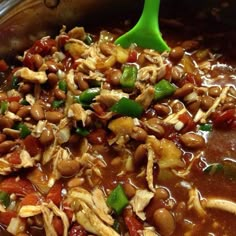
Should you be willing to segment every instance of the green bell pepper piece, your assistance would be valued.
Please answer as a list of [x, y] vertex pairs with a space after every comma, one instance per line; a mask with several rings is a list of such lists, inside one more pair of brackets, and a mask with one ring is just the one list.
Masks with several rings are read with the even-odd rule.
[[10, 197], [8, 193], [4, 191], [0, 191], [0, 203], [1, 203], [6, 207], [8, 207], [10, 204]]
[[100, 88], [96, 87], [95, 88], [91, 88], [87, 89], [80, 94], [79, 99], [80, 103], [84, 104], [88, 104], [92, 103], [93, 99], [98, 95], [100, 94]]
[[23, 123], [19, 123], [15, 125], [14, 128], [15, 129], [20, 131], [20, 138], [24, 139], [25, 138], [29, 135], [31, 134], [31, 130]]
[[88, 135], [89, 133], [90, 132], [86, 129], [82, 127], [78, 127], [75, 132], [80, 135], [84, 137]]
[[208, 131], [208, 132], [212, 131], [212, 124], [201, 124], [199, 128], [201, 131]]
[[121, 214], [122, 210], [127, 206], [129, 202], [122, 187], [120, 183], [110, 194], [107, 199], [107, 205], [113, 209], [118, 215]]
[[138, 70], [136, 66], [134, 65], [124, 65], [123, 67], [123, 71], [120, 81], [121, 86], [124, 88], [134, 88], [135, 86], [135, 84], [137, 77]]
[[67, 91], [67, 84], [65, 80], [60, 80], [58, 84], [59, 89], [65, 92]]
[[6, 110], [7, 112], [8, 106], [8, 102], [6, 101], [2, 101], [0, 107], [0, 112], [1, 114], [5, 114]]
[[58, 108], [62, 106], [63, 106], [64, 102], [64, 100], [54, 100], [52, 103], [52, 107], [54, 108]]
[[12, 79], [11, 84], [11, 88], [13, 89], [17, 89], [19, 86], [19, 79], [18, 78], [14, 76]]
[[158, 83], [154, 85], [155, 92], [154, 99], [157, 100], [165, 98], [171, 95], [175, 92], [176, 88], [175, 86], [168, 81], [164, 79], [162, 79], [162, 80], [158, 82]]
[[142, 114], [144, 110], [142, 106], [140, 104], [133, 100], [123, 97], [116, 103], [112, 106], [110, 110], [113, 112], [123, 115], [133, 117], [137, 117], [137, 118], [141, 117]]

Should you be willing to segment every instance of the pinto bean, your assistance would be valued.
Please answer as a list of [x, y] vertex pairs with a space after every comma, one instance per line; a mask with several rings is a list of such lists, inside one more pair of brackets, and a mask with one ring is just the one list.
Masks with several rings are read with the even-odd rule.
[[186, 147], [194, 149], [201, 148], [204, 146], [205, 142], [204, 138], [201, 136], [197, 134], [193, 133], [186, 133], [181, 136], [180, 135], [180, 139], [184, 146], [186, 146]]
[[23, 118], [25, 118], [30, 114], [31, 106], [24, 106], [20, 107], [20, 108], [17, 112], [16, 114], [20, 117]]
[[181, 102], [177, 102], [173, 104], [172, 109], [174, 113], [175, 113], [183, 109], [184, 107], [184, 106]]
[[0, 143], [1, 143], [6, 140], [6, 135], [1, 133], [0, 136]]
[[8, 140], [3, 142], [0, 144], [0, 153], [8, 153], [17, 143], [16, 141], [12, 141]]
[[0, 101], [5, 100], [7, 99], [7, 95], [6, 92], [0, 92]]
[[187, 109], [193, 114], [196, 114], [199, 109], [199, 108], [201, 104], [201, 100], [196, 100], [198, 101], [195, 101], [187, 105]]
[[57, 75], [54, 73], [49, 73], [48, 76], [48, 82], [51, 88], [52, 86], [52, 88], [55, 87], [58, 81], [59, 80]]
[[36, 103], [34, 104], [33, 104], [31, 108], [30, 113], [34, 120], [35, 119], [36, 121], [43, 120], [45, 116], [44, 117], [44, 112], [42, 106]]
[[83, 91], [89, 88], [89, 84], [83, 79], [84, 75], [84, 74], [80, 72], [76, 74], [75, 77], [75, 81], [77, 85], [78, 85], [80, 90]]
[[0, 128], [1, 130], [5, 128], [12, 128], [12, 127], [14, 123], [15, 122], [11, 119], [5, 116], [0, 116]]
[[58, 88], [55, 88], [54, 90], [54, 94], [57, 99], [62, 100], [66, 99], [66, 95], [65, 92]]
[[234, 109], [236, 106], [236, 104], [234, 103], [227, 103], [223, 105], [222, 109], [223, 111], [231, 109]]
[[170, 107], [166, 105], [157, 103], [158, 104], [154, 105], [154, 109], [156, 110], [157, 115], [162, 116], [167, 116], [170, 112]]
[[64, 116], [61, 112], [55, 111], [47, 111], [45, 114], [46, 119], [50, 122], [55, 124], [60, 122], [60, 121]]
[[221, 92], [221, 88], [218, 86], [213, 86], [209, 88], [208, 91], [209, 96], [214, 97], [218, 97], [219, 96]]
[[32, 84], [28, 83], [25, 83], [21, 85], [18, 90], [20, 90], [18, 91], [22, 93], [25, 94], [29, 93], [32, 89]]
[[47, 145], [51, 144], [53, 142], [54, 138], [54, 136], [53, 131], [51, 126], [47, 126], [46, 129], [43, 130], [39, 139], [41, 143], [42, 144], [46, 146]]
[[37, 69], [41, 67], [43, 63], [43, 59], [41, 55], [39, 54], [35, 54], [33, 57], [34, 64]]
[[77, 172], [78, 174], [79, 168], [80, 170], [80, 165], [78, 161], [74, 160], [60, 160], [57, 165], [57, 168], [58, 170], [62, 175], [67, 177], [75, 175]]
[[134, 153], [134, 157], [133, 162], [134, 160], [134, 165], [138, 167], [143, 165], [146, 162], [147, 158], [147, 150], [145, 145], [143, 144], [142, 144], [138, 146]]
[[185, 84], [181, 87], [177, 89], [176, 90], [173, 96], [176, 98], [179, 98], [184, 97], [191, 93], [193, 91], [194, 87], [195, 86], [191, 83], [187, 83]]
[[71, 188], [80, 186], [86, 181], [84, 180], [86, 179], [82, 178], [74, 177], [76, 178], [71, 178], [73, 179], [69, 180], [67, 184], [68, 188]]
[[126, 196], [130, 199], [135, 195], [136, 191], [135, 187], [133, 186], [129, 183], [124, 183], [123, 186]]
[[147, 137], [147, 132], [143, 129], [141, 127], [137, 127], [137, 126], [133, 128], [133, 132], [131, 133], [131, 137], [136, 140], [141, 142], [145, 142], [145, 141]]
[[183, 221], [186, 210], [187, 206], [186, 208], [186, 203], [184, 202], [179, 202], [177, 206], [176, 207], [175, 212], [175, 216], [176, 222], [181, 222]]
[[155, 225], [160, 231], [163, 236], [167, 236], [172, 235], [175, 230], [176, 225], [175, 222], [173, 215], [168, 210], [164, 208], [159, 208], [161, 209], [157, 209], [154, 213], [153, 218]]
[[178, 81], [183, 77], [184, 73], [184, 69], [178, 65], [174, 66], [173, 65], [171, 72], [171, 74], [173, 81], [177, 82]]
[[170, 59], [174, 61], [178, 61], [183, 57], [184, 53], [184, 49], [182, 47], [178, 46], [173, 48], [172, 48], [169, 55]]
[[167, 190], [164, 188], [161, 187], [156, 189], [154, 197], [158, 199], [162, 199], [165, 200], [169, 198], [169, 194]]
[[182, 43], [182, 47], [187, 50], [190, 51], [197, 49], [199, 46], [199, 42], [195, 40], [187, 40]]
[[8, 109], [10, 109], [8, 110], [14, 113], [17, 113], [18, 109], [19, 111], [20, 105], [18, 102], [14, 101], [12, 101], [9, 105]]
[[212, 97], [208, 96], [202, 96], [201, 101], [201, 108], [205, 111], [206, 111], [213, 105], [214, 101], [214, 99]]
[[116, 69], [110, 69], [106, 71], [105, 74], [109, 83], [114, 86], [118, 86], [120, 83], [120, 79], [122, 75], [122, 72], [120, 70]]

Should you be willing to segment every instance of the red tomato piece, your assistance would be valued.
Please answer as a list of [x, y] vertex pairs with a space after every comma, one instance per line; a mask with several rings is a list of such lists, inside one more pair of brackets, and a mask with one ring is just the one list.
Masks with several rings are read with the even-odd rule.
[[20, 96], [11, 96], [13, 97], [8, 97], [7, 100], [9, 102], [14, 102], [12, 101], [16, 102], [19, 102], [21, 98]]
[[37, 205], [39, 204], [41, 199], [40, 200], [40, 196], [36, 193], [31, 193], [27, 195], [22, 199], [22, 200], [20, 204], [21, 207], [25, 205]]
[[8, 68], [8, 66], [6, 62], [4, 61], [6, 60], [1, 59], [0, 62], [0, 72], [5, 72]]
[[131, 236], [139, 236], [140, 234], [139, 235], [138, 231], [143, 230], [143, 224], [137, 220], [134, 216], [130, 215], [131, 216], [126, 216], [125, 219], [125, 224], [127, 225], [130, 235]]
[[192, 130], [196, 127], [196, 125], [192, 118], [189, 114], [185, 112], [186, 113], [184, 113], [180, 115], [179, 115], [178, 119], [182, 122], [184, 123], [184, 128], [180, 131], [184, 133]]
[[14, 151], [16, 152], [13, 152], [10, 154], [11, 155], [7, 157], [8, 162], [12, 164], [16, 165], [21, 163], [20, 154], [18, 151]]
[[129, 52], [127, 62], [133, 63], [137, 61], [138, 55], [137, 51], [133, 49], [129, 50]]
[[56, 231], [58, 236], [59, 236], [63, 235], [63, 231], [64, 227], [62, 221], [59, 217], [53, 217], [52, 223], [54, 228]]
[[4, 191], [10, 194], [14, 193], [19, 196], [24, 196], [33, 192], [35, 192], [35, 190], [32, 184], [29, 180], [25, 179], [19, 179], [14, 177], [10, 177], [8, 178], [3, 180], [0, 184], [0, 190]]
[[236, 127], [236, 109], [231, 109], [221, 112], [216, 112], [213, 116], [213, 124], [215, 127], [234, 128]]
[[61, 194], [62, 188], [62, 184], [60, 182], [56, 182], [58, 183], [55, 183], [51, 189], [49, 191], [46, 197], [46, 198], [49, 202], [51, 200], [55, 205], [59, 206], [62, 200], [62, 196]]
[[25, 149], [28, 151], [31, 156], [34, 156], [40, 153], [41, 151], [41, 145], [38, 139], [32, 136], [33, 135], [28, 135], [24, 140]]
[[8, 226], [12, 218], [16, 217], [17, 215], [18, 214], [14, 211], [8, 211], [4, 212], [0, 212], [0, 223], [4, 225]]
[[59, 48], [63, 48], [66, 43], [69, 39], [69, 36], [67, 35], [59, 35], [56, 40], [57, 42], [58, 49]]
[[80, 225], [74, 225], [71, 229], [69, 235], [70, 236], [86, 236], [88, 235], [84, 228]]
[[34, 54], [47, 55], [47, 54], [51, 52], [50, 51], [52, 47], [56, 46], [56, 41], [54, 39], [48, 38], [42, 38], [41, 40], [37, 40], [29, 50], [30, 53]]

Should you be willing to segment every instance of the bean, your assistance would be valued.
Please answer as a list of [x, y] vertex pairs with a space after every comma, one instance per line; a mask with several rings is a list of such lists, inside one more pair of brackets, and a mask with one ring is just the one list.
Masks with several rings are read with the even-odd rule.
[[138, 167], [139, 167], [143, 165], [147, 160], [147, 150], [145, 145], [144, 144], [140, 144], [137, 148], [134, 153], [134, 159], [133, 157], [134, 165]]
[[184, 106], [181, 102], [177, 102], [172, 105], [172, 109], [173, 113], [176, 113], [184, 108]]
[[66, 99], [66, 95], [65, 92], [58, 88], [55, 88], [54, 90], [54, 94], [57, 99], [60, 100], [65, 100]]
[[145, 142], [145, 141], [147, 137], [147, 133], [143, 128], [139, 127], [138, 128], [137, 126], [133, 128], [133, 132], [131, 133], [131, 137], [136, 140], [141, 142]]
[[120, 80], [122, 73], [120, 70], [116, 69], [110, 69], [106, 71], [105, 74], [108, 81], [111, 85], [116, 86], [120, 85]]
[[37, 69], [41, 67], [43, 63], [43, 59], [41, 55], [39, 54], [35, 54], [33, 57], [34, 64]]
[[202, 96], [201, 101], [201, 107], [203, 111], [207, 111], [213, 104], [214, 103], [214, 99], [212, 97], [208, 96]]
[[55, 111], [47, 111], [45, 114], [46, 119], [50, 122], [55, 124], [60, 122], [60, 121], [64, 116], [61, 112]]
[[54, 88], [56, 85], [59, 79], [57, 75], [54, 73], [49, 73], [48, 76], [48, 82], [50, 86], [50, 87]]
[[86, 181], [84, 180], [86, 179], [82, 178], [74, 177], [76, 178], [71, 178], [73, 179], [69, 180], [67, 184], [68, 188], [71, 188], [80, 186]]
[[185, 146], [189, 148], [198, 149], [196, 148], [201, 148], [205, 145], [205, 141], [203, 137], [197, 134], [193, 133], [186, 133], [181, 136], [180, 135], [180, 139], [184, 146]]
[[161, 209], [157, 209], [154, 213], [153, 218], [155, 225], [160, 231], [163, 236], [167, 236], [172, 235], [175, 230], [175, 221], [173, 215], [168, 210], [164, 208], [159, 208]]
[[1, 143], [6, 140], [6, 135], [1, 133], [0, 134], [0, 143]]
[[236, 99], [235, 98], [231, 96], [227, 96], [225, 99], [225, 103], [236, 103]]
[[56, 63], [52, 61], [47, 61], [46, 64], [48, 68], [48, 71], [54, 73], [56, 73], [58, 71], [58, 67], [57, 63]]
[[10, 111], [14, 113], [17, 113], [18, 109], [19, 111], [20, 105], [18, 102], [14, 101], [10, 103], [8, 108], [9, 110]]
[[129, 183], [124, 183], [123, 186], [126, 196], [130, 199], [135, 195], [136, 191], [135, 187]]
[[180, 202], [176, 207], [175, 212], [175, 216], [176, 222], [181, 222], [183, 221], [186, 210], [186, 203], [184, 202]]
[[84, 75], [84, 74], [79, 72], [79, 74], [78, 72], [75, 76], [75, 81], [81, 91], [83, 91], [89, 88], [89, 84], [83, 79]]
[[7, 98], [7, 94], [4, 92], [0, 92], [0, 101], [8, 99]]
[[187, 105], [187, 108], [193, 115], [196, 114], [199, 109], [201, 102], [201, 100], [196, 100], [198, 101], [195, 101]]
[[147, 121], [147, 125], [149, 130], [154, 133], [157, 138], [161, 138], [163, 137], [165, 133], [165, 129], [163, 127], [159, 122], [159, 119], [157, 118], [152, 118]]
[[154, 197], [158, 199], [161, 199], [165, 200], [169, 198], [169, 192], [164, 188], [160, 187], [156, 189]]
[[154, 105], [154, 109], [156, 110], [157, 115], [162, 116], [167, 116], [170, 112], [171, 110], [169, 106], [157, 103], [158, 104]]
[[184, 71], [182, 67], [178, 65], [174, 66], [173, 66], [171, 70], [171, 74], [173, 81], [177, 82], [178, 81], [183, 77], [184, 73]]
[[111, 164], [113, 166], [119, 166], [122, 162], [122, 161], [121, 157], [116, 157], [112, 159]]
[[227, 103], [223, 105], [222, 109], [223, 111], [235, 108], [236, 107], [235, 103]]
[[77, 172], [78, 174], [79, 168], [80, 170], [80, 165], [78, 161], [74, 160], [69, 160], [70, 159], [66, 160], [60, 160], [57, 165], [57, 168], [58, 170], [62, 175], [67, 177], [75, 175]]
[[24, 106], [20, 107], [20, 108], [17, 112], [16, 114], [20, 117], [23, 118], [25, 118], [30, 114], [31, 106]]
[[218, 86], [213, 86], [209, 88], [208, 91], [209, 96], [214, 97], [218, 97], [219, 96], [221, 92], [221, 88]]
[[45, 116], [44, 117], [44, 112], [42, 107], [38, 103], [34, 103], [36, 104], [33, 104], [31, 108], [30, 113], [34, 120], [35, 119], [36, 121], [43, 120]]
[[181, 87], [177, 89], [176, 90], [173, 96], [176, 98], [179, 98], [184, 97], [191, 93], [193, 91], [194, 87], [195, 86], [191, 83], [187, 83], [185, 84]]
[[46, 146], [47, 145], [51, 144], [53, 142], [54, 138], [54, 136], [53, 131], [51, 126], [47, 126], [42, 132], [39, 139], [41, 143], [42, 144]]
[[20, 93], [26, 94], [31, 92], [29, 91], [31, 91], [33, 87], [32, 88], [32, 84], [28, 83], [23, 83], [25, 84], [20, 85], [19, 89], [18, 89]]
[[184, 49], [182, 47], [178, 46], [173, 48], [172, 48], [169, 55], [170, 59], [174, 61], [178, 61], [183, 57], [184, 53]]
[[15, 122], [11, 119], [5, 116], [0, 116], [0, 128], [1, 130], [5, 128], [12, 128], [12, 127], [14, 123]]
[[199, 42], [195, 40], [187, 40], [182, 43], [182, 47], [186, 50], [191, 51], [197, 49], [199, 46]]
[[18, 143], [14, 141], [6, 140], [8, 141], [5, 141], [1, 143], [0, 144], [0, 153], [7, 153]]

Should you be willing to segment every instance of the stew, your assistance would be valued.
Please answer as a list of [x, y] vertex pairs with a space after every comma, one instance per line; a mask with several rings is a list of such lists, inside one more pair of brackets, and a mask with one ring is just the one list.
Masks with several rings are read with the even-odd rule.
[[235, 63], [226, 55], [206, 45], [201, 38], [185, 40], [170, 39], [171, 51], [160, 54], [155, 50], [138, 48], [134, 44], [127, 50], [113, 43], [118, 34], [116, 30], [102, 30], [98, 33], [86, 33], [83, 27], [76, 27], [68, 31], [64, 27], [56, 38], [45, 37], [35, 42], [22, 56], [18, 56], [21, 66], [9, 66], [1, 59], [1, 70], [6, 77], [6, 85], [1, 88], [0, 96], [0, 234], [24, 236], [29, 235], [63, 235], [75, 236], [98, 235], [128, 235], [132, 236], [173, 235], [234, 235], [236, 231], [236, 112]]

